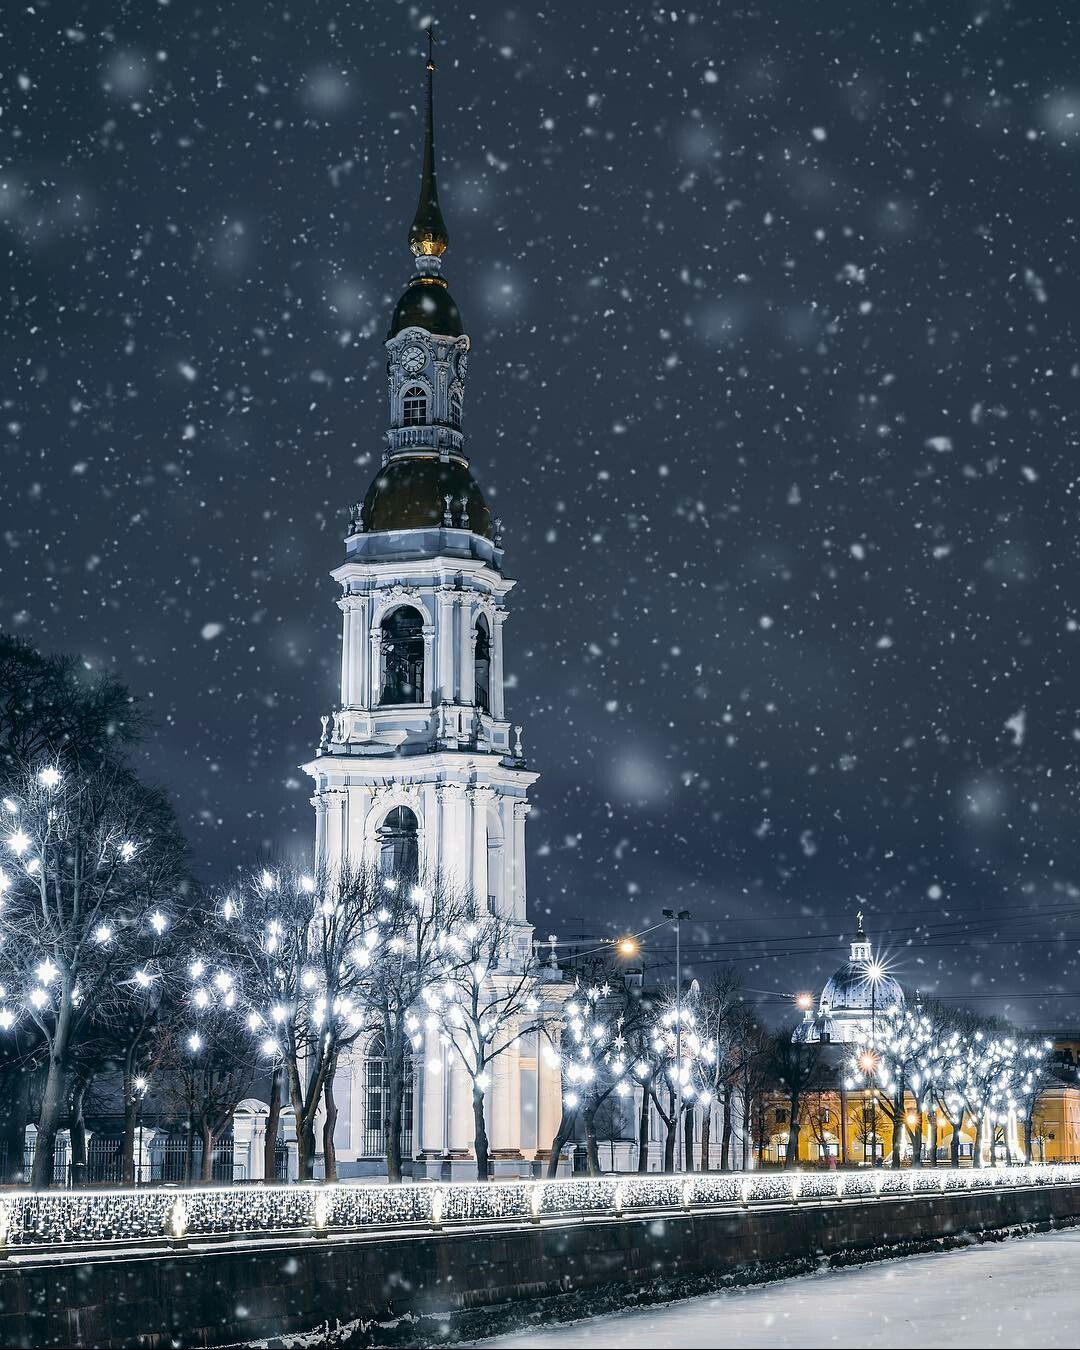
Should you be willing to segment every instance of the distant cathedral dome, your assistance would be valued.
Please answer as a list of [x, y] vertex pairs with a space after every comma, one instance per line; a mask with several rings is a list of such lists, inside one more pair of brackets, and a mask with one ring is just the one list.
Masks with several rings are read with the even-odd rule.
[[870, 944], [864, 932], [860, 913], [857, 934], [850, 946], [849, 958], [826, 983], [821, 995], [817, 1012], [808, 1010], [792, 1036], [793, 1041], [807, 1043], [850, 1043], [860, 1041], [870, 1032], [873, 1016], [894, 1007], [904, 1007], [906, 1002], [902, 986], [890, 975], [876, 969]]

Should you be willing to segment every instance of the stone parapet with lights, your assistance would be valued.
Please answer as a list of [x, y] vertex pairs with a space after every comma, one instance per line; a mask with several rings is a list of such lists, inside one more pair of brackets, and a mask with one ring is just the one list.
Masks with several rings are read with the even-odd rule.
[[846, 1262], [930, 1249], [945, 1243], [1080, 1221], [1080, 1167], [831, 1173], [749, 1174], [611, 1178], [577, 1182], [457, 1185], [268, 1187], [134, 1194], [8, 1195], [4, 1213], [9, 1244], [0, 1266], [0, 1344], [125, 1346], [133, 1343], [223, 1345], [292, 1335], [354, 1319], [365, 1344], [431, 1344], [490, 1336], [533, 1314], [549, 1321], [650, 1299], [679, 1297], [736, 1282], [816, 1270], [823, 1260]]
[[630, 1215], [705, 1208], [858, 1201], [907, 1197], [963, 1195], [984, 1191], [1080, 1185], [1080, 1165], [969, 1169], [936, 1168], [847, 1172], [771, 1172], [618, 1177], [527, 1182], [378, 1185], [330, 1184], [81, 1192], [14, 1192], [0, 1198], [0, 1251], [98, 1249], [159, 1240], [163, 1246], [179, 1241], [375, 1231], [566, 1220], [588, 1216], [616, 1218]]

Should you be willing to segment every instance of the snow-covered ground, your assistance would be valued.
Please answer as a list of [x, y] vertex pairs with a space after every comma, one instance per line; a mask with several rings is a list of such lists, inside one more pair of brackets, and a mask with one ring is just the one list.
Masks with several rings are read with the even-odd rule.
[[708, 1347], [864, 1347], [989, 1347], [1080, 1347], [1080, 1229], [837, 1270], [761, 1286], [483, 1342], [485, 1350], [501, 1347], [560, 1350], [564, 1347], [647, 1347], [687, 1350]]

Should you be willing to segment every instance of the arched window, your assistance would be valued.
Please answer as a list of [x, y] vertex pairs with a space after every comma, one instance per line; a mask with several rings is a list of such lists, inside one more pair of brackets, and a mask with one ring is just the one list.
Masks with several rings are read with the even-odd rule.
[[485, 617], [481, 615], [477, 622], [474, 639], [474, 682], [476, 706], [485, 712], [490, 713], [490, 682], [491, 652], [490, 631]]
[[408, 606], [403, 606], [393, 610], [382, 622], [382, 667], [380, 705], [422, 703], [424, 696], [424, 650], [423, 619], [418, 611]]
[[[388, 1095], [388, 1068], [383, 1038], [376, 1035], [368, 1045], [363, 1064], [362, 1085], [363, 1137], [362, 1153], [366, 1157], [385, 1157], [385, 1117], [389, 1106]], [[401, 1125], [401, 1151], [403, 1159], [412, 1155], [414, 1079], [412, 1053], [407, 1049], [404, 1070], [404, 1094]]]
[[427, 414], [428, 404], [427, 392], [419, 385], [407, 388], [402, 395], [402, 426], [419, 426], [427, 424], [428, 418]]
[[450, 389], [448, 403], [450, 424], [455, 428], [460, 428], [462, 419], [463, 392], [460, 386], [456, 385]]
[[393, 878], [404, 886], [415, 884], [419, 876], [418, 855], [418, 822], [415, 814], [408, 807], [397, 807], [390, 811], [376, 833], [379, 849], [379, 870], [384, 877]]

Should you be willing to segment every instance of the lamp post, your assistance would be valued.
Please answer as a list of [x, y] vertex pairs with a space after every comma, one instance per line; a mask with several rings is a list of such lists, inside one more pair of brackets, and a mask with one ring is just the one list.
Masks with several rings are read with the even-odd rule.
[[661, 915], [674, 921], [676, 936], [676, 1075], [677, 1099], [675, 1119], [676, 1137], [676, 1171], [684, 1171], [684, 1162], [682, 1140], [682, 1116], [683, 1094], [681, 1052], [682, 1039], [681, 994], [681, 922], [690, 920], [691, 916], [689, 911], [664, 908]]
[[136, 1187], [142, 1183], [143, 1153], [143, 1139], [142, 1106], [149, 1085], [147, 1077], [140, 1075], [134, 1079], [135, 1111], [135, 1119], [137, 1138], [137, 1162], [135, 1172], [135, 1181]]
[[[869, 981], [871, 989], [871, 1038], [874, 1060], [873, 1071], [876, 1075], [877, 1056], [876, 1035], [876, 993], [878, 985], [884, 975], [884, 968], [880, 961], [870, 959], [864, 966], [865, 978]], [[871, 1077], [871, 1125], [872, 1147], [872, 1167], [879, 1167], [877, 1141], [876, 1081]]]

